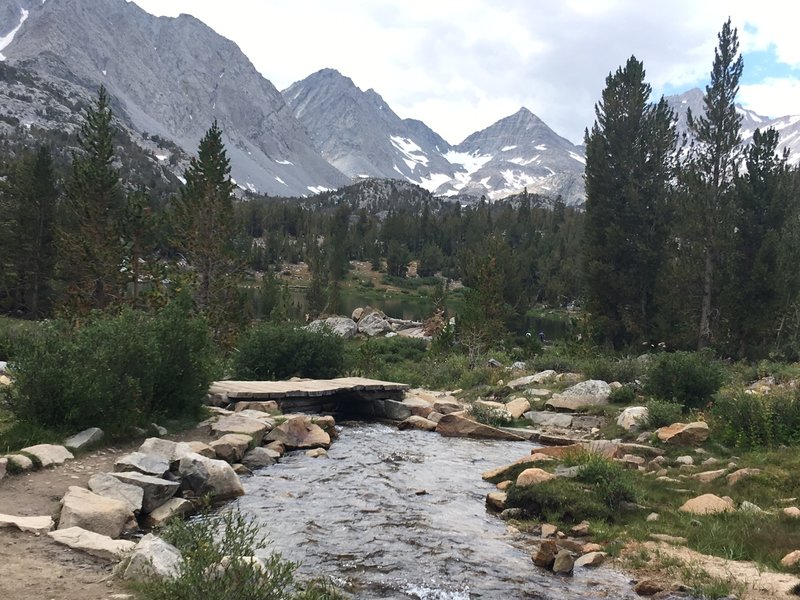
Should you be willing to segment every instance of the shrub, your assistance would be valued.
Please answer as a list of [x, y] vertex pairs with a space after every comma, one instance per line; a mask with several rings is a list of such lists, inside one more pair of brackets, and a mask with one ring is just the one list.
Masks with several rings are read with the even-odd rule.
[[481, 404], [473, 404], [469, 410], [470, 414], [480, 423], [486, 424], [495, 427], [509, 426], [513, 421], [509, 413], [503, 409], [489, 407]]
[[587, 378], [601, 380], [608, 382], [616, 381], [623, 383], [631, 383], [641, 376], [642, 364], [635, 359], [628, 358], [596, 357], [586, 361], [582, 369]]
[[564, 523], [576, 523], [586, 520], [600, 519], [606, 521], [611, 519], [612, 514], [608, 507], [596, 497], [594, 491], [575, 481], [558, 478], [535, 485], [520, 487], [513, 485], [508, 489], [507, 506], [521, 508], [529, 517]]
[[204, 321], [190, 317], [187, 307], [175, 302], [153, 317], [127, 308], [117, 316], [95, 315], [78, 329], [58, 321], [47, 324], [19, 344], [13, 366], [15, 382], [10, 406], [18, 419], [56, 430], [73, 431], [92, 426], [102, 427], [112, 434], [126, 432], [133, 426], [160, 417], [176, 418], [197, 414], [211, 379], [213, 363], [209, 333]]
[[683, 412], [681, 406], [675, 402], [652, 399], [645, 404], [648, 410], [648, 416], [646, 425], [650, 429], [656, 429], [662, 427], [668, 426], [681, 421]]
[[249, 329], [240, 337], [237, 350], [233, 359], [234, 378], [245, 380], [260, 380], [285, 379], [294, 376], [313, 378], [329, 378], [339, 376], [344, 370], [344, 354], [343, 339], [331, 333], [319, 333], [281, 324], [265, 323]]
[[598, 499], [614, 512], [618, 511], [622, 502], [635, 502], [636, 498], [633, 479], [629, 471], [619, 464], [594, 453], [586, 453], [583, 464], [579, 467], [576, 479], [581, 482], [593, 485]]
[[800, 445], [800, 399], [796, 391], [791, 392], [777, 392], [765, 395], [749, 394], [742, 392], [717, 398], [712, 407], [712, 423], [715, 436], [721, 443], [743, 448], [775, 447], [782, 445]]
[[625, 386], [612, 390], [609, 396], [609, 402], [617, 404], [630, 404], [634, 402], [636, 397], [633, 387]]
[[703, 408], [708, 402], [713, 394], [718, 391], [723, 383], [724, 378], [722, 369], [718, 363], [704, 354], [689, 352], [659, 353], [650, 363], [644, 380], [644, 392], [661, 400], [673, 400], [687, 408]]

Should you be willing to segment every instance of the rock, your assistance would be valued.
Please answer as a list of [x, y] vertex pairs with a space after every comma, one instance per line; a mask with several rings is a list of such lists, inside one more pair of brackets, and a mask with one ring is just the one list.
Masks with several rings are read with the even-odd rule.
[[65, 440], [64, 445], [68, 450], [80, 450], [97, 443], [103, 438], [104, 434], [101, 428], [93, 427], [82, 431]]
[[329, 453], [323, 448], [316, 448], [305, 451], [305, 455], [311, 458], [327, 458]]
[[707, 514], [714, 514], [724, 512], [731, 512], [736, 509], [731, 502], [712, 494], [705, 494], [689, 500], [682, 505], [679, 509], [679, 511], [702, 515]]
[[221, 417], [211, 428], [215, 433], [223, 435], [229, 433], [245, 434], [251, 436], [255, 445], [260, 445], [265, 433], [270, 429], [269, 425], [261, 420], [238, 414]]
[[600, 544], [594, 543], [588, 543], [583, 545], [582, 552], [583, 554], [587, 554], [593, 552], [600, 552], [604, 549]]
[[425, 399], [412, 395], [406, 395], [403, 400], [403, 404], [410, 408], [412, 415], [426, 417], [433, 411], [433, 404]]
[[654, 513], [650, 513], [646, 518], [646, 522], [654, 522], [659, 520], [660, 516], [658, 513], [652, 512]]
[[794, 567], [800, 564], [800, 550], [796, 550], [786, 555], [781, 559], [780, 564], [785, 567], [789, 568]]
[[4, 457], [0, 459], [0, 481], [5, 478], [5, 477], [7, 473], [8, 462], [9, 462], [8, 458]]
[[335, 418], [331, 415], [325, 415], [321, 416], [317, 415], [311, 417], [311, 422], [316, 425], [317, 425], [333, 439], [338, 437], [338, 432], [336, 428], [336, 423]]
[[676, 464], [682, 465], [691, 466], [695, 463], [693, 457], [686, 455], [682, 456], [680, 456], [675, 459]]
[[277, 463], [280, 454], [273, 450], [262, 447], [258, 447], [251, 450], [244, 455], [242, 462], [249, 469], [254, 470], [268, 467]]
[[330, 446], [331, 439], [328, 433], [318, 426], [312, 423], [309, 417], [305, 416], [296, 416], [277, 426], [267, 435], [266, 441], [279, 441], [288, 449], [308, 449], [318, 447], [326, 448]]
[[436, 411], [432, 411], [434, 412], [429, 413], [427, 417], [426, 418], [431, 421], [435, 423], [438, 423], [444, 415], [443, 414]]
[[[203, 442], [197, 441], [192, 441], [187, 443], [188, 448], [188, 452], [186, 454], [190, 453], [194, 453], [212, 459], [216, 457], [216, 451], [207, 444]], [[182, 458], [184, 454], [181, 454], [181, 458]], [[178, 462], [180, 459], [178, 457]]]
[[506, 386], [512, 389], [516, 389], [526, 387], [533, 384], [540, 384], [552, 379], [556, 376], [556, 372], [551, 370], [543, 371], [533, 375], [525, 376], [515, 379], [507, 383]]
[[557, 534], [558, 530], [557, 526], [552, 524], [544, 523], [541, 527], [541, 538], [548, 538], [553, 537]]
[[141, 452], [134, 452], [123, 456], [116, 460], [114, 464], [114, 468], [115, 472], [135, 472], [156, 477], [163, 477], [166, 472], [170, 470], [170, 463], [165, 457], [157, 455], [145, 454]]
[[94, 474], [89, 480], [88, 486], [91, 491], [97, 495], [121, 501], [125, 503], [131, 511], [135, 513], [139, 512], [142, 508], [144, 492], [141, 487], [124, 482], [112, 475], [107, 473]]
[[521, 472], [517, 478], [516, 483], [516, 487], [525, 487], [542, 483], [557, 478], [553, 474], [538, 468], [529, 468]]
[[147, 513], [151, 512], [173, 497], [180, 487], [180, 483], [136, 472], [120, 472], [112, 475], [123, 483], [136, 486], [143, 490], [142, 510]]
[[403, 430], [413, 429], [427, 431], [434, 431], [438, 424], [420, 416], [413, 415], [398, 424], [398, 429]]
[[75, 459], [73, 454], [63, 446], [48, 444], [41, 444], [24, 448], [19, 452], [34, 456], [42, 467], [46, 467], [63, 464], [67, 460]]
[[505, 491], [514, 483], [510, 480], [505, 480], [495, 485], [499, 491]]
[[12, 382], [11, 378], [6, 375], [0, 375], [0, 386], [11, 386]]
[[520, 371], [524, 370], [528, 367], [524, 361], [516, 361], [514, 362], [513, 362], [510, 368], [511, 370], [515, 370]]
[[647, 407], [637, 406], [632, 406], [624, 409], [617, 419], [616, 424], [627, 431], [638, 431], [645, 425], [648, 419], [649, 413]]
[[218, 439], [210, 442], [210, 446], [215, 452], [217, 458], [232, 463], [236, 463], [241, 461], [253, 441], [249, 435], [241, 434], [227, 434], [222, 436]]
[[194, 505], [189, 501], [185, 499], [176, 497], [172, 497], [163, 504], [155, 509], [145, 517], [144, 524], [150, 528], [156, 528], [161, 527], [167, 523], [172, 518], [177, 516], [184, 517], [194, 512]]
[[625, 454], [618, 460], [624, 463], [625, 465], [634, 469], [644, 465], [647, 461], [642, 457], [638, 456], [629, 454]]
[[500, 513], [500, 518], [505, 521], [513, 519], [524, 519], [524, 511], [520, 508], [507, 508]]
[[670, 426], [660, 428], [655, 432], [660, 441], [673, 445], [678, 445], [695, 446], [701, 444], [707, 440], [710, 434], [707, 423], [703, 422], [694, 422], [688, 424], [680, 423], [676, 423]]
[[529, 399], [517, 397], [505, 404], [505, 410], [510, 414], [513, 419], [518, 419], [522, 417], [524, 413], [529, 412], [531, 407]]
[[562, 549], [556, 554], [552, 569], [554, 574], [567, 576], [572, 575], [575, 562], [571, 552], [565, 549]]
[[523, 441], [522, 437], [516, 435], [497, 428], [482, 424], [460, 415], [451, 413], [443, 416], [437, 424], [436, 431], [447, 437], [462, 437], [482, 439], [490, 439], [516, 441]]
[[582, 442], [581, 447], [587, 452], [599, 455], [609, 459], [617, 458], [621, 455], [622, 447], [620, 443], [609, 440], [604, 440], [594, 440], [587, 442]]
[[67, 529], [73, 527], [78, 527], [117, 539], [131, 522], [135, 522], [133, 513], [126, 502], [97, 495], [87, 489], [71, 485], [62, 500], [58, 529]]
[[591, 430], [597, 430], [605, 424], [605, 418], [600, 416], [586, 415], [574, 415], [572, 419], [572, 429]]
[[688, 541], [686, 538], [664, 534], [651, 533], [649, 536], [653, 540], [674, 545], [685, 545]]
[[389, 399], [378, 399], [373, 402], [376, 416], [395, 421], [403, 421], [412, 415], [412, 408], [405, 403]]
[[362, 307], [358, 307], [353, 310], [353, 311], [351, 315], [352, 320], [356, 322], [357, 322], [361, 319], [365, 312], [365, 309]]
[[451, 397], [436, 400], [433, 405], [433, 410], [444, 415], [463, 411], [465, 407], [455, 399]]
[[72, 527], [51, 532], [47, 534], [58, 543], [65, 545], [73, 549], [82, 551], [96, 557], [110, 561], [117, 561], [134, 548], [136, 543], [126, 540], [115, 540], [108, 536], [77, 527]]
[[505, 492], [491, 492], [487, 494], [486, 501], [486, 505], [489, 509], [494, 510], [499, 512], [506, 509], [507, 495]]
[[611, 391], [610, 387], [606, 382], [598, 380], [589, 380], [574, 385], [559, 394], [555, 394], [546, 402], [546, 406], [556, 410], [570, 411], [573, 412], [584, 406], [598, 406], [608, 404]]
[[193, 442], [189, 443], [172, 441], [156, 437], [146, 438], [139, 448], [138, 452], [149, 455], [153, 455], [160, 456], [166, 459], [171, 465], [180, 460], [180, 458], [189, 452], [194, 451], [192, 445], [200, 442]]
[[246, 410], [251, 410], [265, 413], [271, 415], [280, 414], [280, 410], [277, 402], [272, 400], [268, 400], [264, 401], [239, 401], [235, 403], [234, 410], [236, 412], [240, 412]]
[[788, 517], [796, 519], [800, 519], [800, 508], [794, 507], [788, 507], [783, 509], [783, 514]]
[[762, 473], [761, 469], [755, 468], [744, 468], [736, 471], [727, 475], [726, 479], [729, 486], [733, 486], [743, 479], [754, 476], [759, 475]]
[[386, 320], [385, 315], [378, 311], [375, 311], [362, 316], [357, 325], [358, 332], [366, 335], [372, 337], [388, 332], [392, 330], [391, 324]]
[[307, 330], [318, 333], [328, 331], [342, 338], [347, 339], [353, 338], [360, 329], [354, 320], [346, 317], [330, 317], [323, 320], [316, 320], [303, 328]]
[[51, 531], [55, 525], [53, 519], [49, 516], [19, 516], [0, 514], [0, 528], [15, 527], [21, 531], [39, 534]]
[[9, 464], [13, 464], [16, 469], [24, 472], [28, 471], [33, 470], [34, 464], [32, 460], [28, 457], [24, 455], [20, 454], [12, 454], [5, 457]]
[[547, 569], [551, 569], [554, 565], [556, 554], [558, 551], [555, 541], [550, 540], [546, 540], [541, 542], [536, 553], [532, 555], [532, 561], [536, 566]]
[[182, 458], [179, 465], [179, 473], [182, 478], [181, 487], [199, 497], [209, 494], [213, 500], [222, 500], [229, 499], [243, 495], [244, 490], [238, 477], [231, 466], [225, 461], [210, 459], [194, 453], [190, 453]]
[[757, 505], [751, 502], [745, 500], [740, 503], [739, 510], [741, 512], [748, 512], [753, 513], [766, 514], [766, 512]]
[[589, 552], [576, 559], [574, 565], [576, 567], [593, 567], [601, 565], [604, 561], [607, 555], [605, 552], [593, 551], [595, 552]]
[[645, 579], [636, 583], [634, 590], [639, 596], [653, 596], [666, 589], [665, 585], [658, 581], [650, 579]]
[[160, 538], [152, 534], [148, 534], [142, 538], [133, 550], [123, 574], [124, 579], [139, 581], [149, 581], [153, 579], [175, 579], [179, 574], [182, 562], [182, 558], [178, 549]]
[[579, 524], [574, 526], [570, 529], [571, 534], [576, 537], [587, 537], [590, 533], [590, 525], [588, 521], [583, 521]]
[[148, 431], [156, 436], [161, 437], [168, 435], [168, 430], [161, 426], [156, 423], [151, 423], [149, 427], [148, 426]]
[[283, 455], [286, 451], [284, 444], [278, 441], [273, 441], [266, 444], [264, 448], [271, 450], [277, 453], [279, 457]]
[[550, 411], [530, 411], [523, 414], [530, 421], [535, 425], [538, 425], [544, 427], [549, 427], [570, 428], [572, 423], [572, 415], [565, 413], [558, 413]]
[[692, 475], [693, 478], [698, 480], [703, 483], [708, 483], [723, 476], [726, 472], [725, 468], [724, 469], [717, 470], [707, 471], [703, 472]]
[[248, 476], [248, 477], [253, 475], [252, 471], [244, 465], [240, 463], [233, 463], [231, 466], [236, 474], [240, 477]]

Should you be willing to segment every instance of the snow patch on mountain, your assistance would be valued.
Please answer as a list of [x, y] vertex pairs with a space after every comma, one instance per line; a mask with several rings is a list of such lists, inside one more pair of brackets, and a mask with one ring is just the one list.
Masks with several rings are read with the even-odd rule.
[[3, 37], [0, 37], [0, 61], [5, 61], [6, 57], [2, 52], [13, 40], [17, 33], [29, 16], [29, 11], [21, 8], [21, 13], [20, 20], [16, 27]]

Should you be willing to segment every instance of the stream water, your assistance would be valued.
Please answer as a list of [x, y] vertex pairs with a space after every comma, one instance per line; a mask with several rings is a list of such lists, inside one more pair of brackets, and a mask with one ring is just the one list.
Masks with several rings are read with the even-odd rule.
[[510, 600], [523, 599], [636, 599], [626, 576], [610, 569], [576, 569], [574, 578], [560, 578], [535, 567], [530, 559], [534, 539], [509, 528], [496, 516], [485, 512], [485, 495], [495, 487], [481, 480], [481, 473], [530, 453], [531, 443], [498, 442], [448, 438], [425, 432], [399, 430], [382, 424], [345, 423], [340, 436], [331, 446], [328, 458], [313, 459], [300, 452], [287, 454], [279, 464], [259, 471], [245, 481], [246, 495], [239, 500], [242, 511], [258, 519], [273, 542], [271, 548], [301, 564], [300, 572], [309, 576], [326, 574], [345, 584], [345, 588], [357, 599], [467, 600], [472, 599]]

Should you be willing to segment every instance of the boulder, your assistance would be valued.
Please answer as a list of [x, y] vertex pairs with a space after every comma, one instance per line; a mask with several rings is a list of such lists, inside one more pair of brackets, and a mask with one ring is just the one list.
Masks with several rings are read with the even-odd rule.
[[5, 457], [9, 464], [13, 464], [16, 469], [23, 472], [33, 470], [34, 464], [32, 460], [27, 456], [20, 454], [12, 454]]
[[790, 518], [796, 519], [800, 519], [800, 508], [792, 506], [790, 507], [784, 508], [782, 512], [786, 516]]
[[546, 540], [541, 542], [537, 551], [531, 557], [534, 564], [539, 567], [547, 569], [552, 569], [558, 549], [556, 543], [551, 540]]
[[251, 450], [244, 455], [242, 462], [248, 469], [253, 470], [264, 468], [276, 464], [280, 456], [279, 452], [263, 447], [258, 447]]
[[617, 419], [616, 424], [627, 431], [639, 431], [647, 422], [649, 415], [647, 407], [637, 406], [632, 406], [624, 409]]
[[329, 434], [317, 425], [313, 424], [308, 416], [296, 416], [277, 426], [267, 435], [266, 441], [279, 441], [288, 449], [308, 449], [318, 447], [326, 448], [330, 446], [331, 439]]
[[126, 502], [98, 495], [86, 489], [71, 485], [62, 500], [58, 529], [67, 529], [73, 527], [78, 527], [117, 539], [131, 522], [135, 522], [134, 515]]
[[15, 527], [21, 531], [39, 534], [48, 532], [52, 530], [54, 526], [54, 520], [49, 516], [19, 516], [0, 514], [0, 528]]
[[64, 446], [70, 450], [80, 450], [97, 443], [103, 438], [104, 434], [101, 428], [94, 427], [83, 430], [64, 441]]
[[136, 543], [128, 540], [115, 540], [108, 536], [77, 527], [71, 527], [49, 532], [48, 536], [56, 542], [67, 546], [73, 549], [82, 551], [99, 558], [110, 561], [116, 561], [135, 548]]
[[675, 445], [696, 446], [701, 444], [708, 439], [710, 432], [707, 423], [703, 422], [694, 422], [688, 424], [680, 423], [676, 423], [667, 427], [662, 427], [655, 432], [660, 441], [668, 444]]
[[89, 479], [88, 486], [91, 491], [96, 494], [105, 497], [125, 502], [130, 510], [135, 513], [139, 512], [142, 508], [144, 492], [141, 487], [124, 482], [112, 475], [107, 473], [100, 473], [94, 475]]
[[357, 325], [358, 332], [366, 335], [372, 337], [388, 332], [392, 331], [392, 326], [386, 319], [385, 315], [378, 311], [374, 311], [362, 316]]
[[188, 453], [193, 453], [198, 454], [207, 458], [215, 458], [216, 454], [213, 448], [212, 448], [207, 444], [203, 442], [197, 441], [191, 441], [187, 443], [189, 449]]
[[305, 451], [305, 455], [311, 458], [327, 458], [328, 456], [327, 451], [323, 448], [315, 448]]
[[265, 434], [270, 429], [269, 425], [261, 420], [238, 414], [222, 417], [210, 427], [215, 433], [223, 435], [229, 433], [245, 434], [252, 437], [255, 444], [259, 446]]
[[601, 565], [604, 561], [607, 554], [604, 552], [590, 552], [583, 555], [576, 560], [574, 564], [575, 567], [593, 567]]
[[546, 538], [555, 537], [558, 531], [558, 527], [555, 525], [547, 523], [543, 523], [541, 527], [541, 537]]
[[156, 528], [161, 527], [167, 523], [172, 518], [177, 516], [184, 517], [194, 512], [194, 505], [188, 500], [176, 497], [172, 497], [145, 517], [144, 524], [150, 528]]
[[412, 408], [403, 402], [387, 399], [378, 399], [373, 402], [376, 416], [395, 421], [402, 421], [412, 415]]
[[653, 596], [662, 592], [669, 587], [659, 581], [651, 579], [644, 579], [637, 582], [634, 587], [634, 591], [641, 596]]
[[431, 402], [417, 396], [411, 395], [406, 395], [402, 403], [410, 408], [412, 415], [426, 417], [434, 410]]
[[570, 550], [562, 549], [556, 554], [552, 569], [554, 574], [567, 576], [572, 575], [575, 563], [575, 561]]
[[345, 339], [349, 339], [355, 336], [359, 332], [359, 327], [353, 319], [345, 317], [331, 317], [314, 321], [303, 328], [313, 332], [320, 332], [329, 331], [334, 334]]
[[362, 307], [356, 307], [351, 314], [351, 319], [356, 322], [357, 322], [361, 319], [365, 312], [365, 309]]
[[334, 416], [330, 415], [316, 415], [311, 417], [311, 422], [316, 425], [317, 425], [333, 439], [338, 438], [338, 432], [336, 428], [336, 422]]
[[571, 535], [577, 537], [587, 537], [590, 533], [590, 525], [588, 521], [583, 521], [577, 525], [573, 526], [570, 530]]
[[500, 512], [506, 509], [507, 493], [500, 491], [488, 493], [486, 499], [486, 505], [489, 509]]
[[115, 472], [135, 472], [156, 477], [163, 477], [170, 468], [170, 462], [164, 457], [159, 455], [147, 454], [138, 451], [123, 456], [116, 460], [114, 464], [114, 468]]
[[519, 436], [488, 425], [482, 424], [460, 415], [451, 413], [443, 416], [437, 424], [436, 431], [447, 437], [462, 437], [482, 439], [490, 439], [514, 441], [523, 441], [523, 438]]
[[781, 559], [780, 563], [783, 567], [790, 568], [795, 567], [800, 564], [800, 550], [796, 550], [786, 555]]
[[518, 419], [522, 417], [524, 413], [529, 412], [531, 407], [529, 399], [517, 397], [506, 403], [504, 409], [510, 414], [513, 419]]
[[507, 383], [506, 386], [512, 389], [524, 388], [533, 384], [540, 384], [553, 379], [556, 375], [556, 372], [552, 370], [546, 370], [533, 375], [525, 376], [517, 378]]
[[717, 470], [707, 471], [692, 475], [693, 478], [698, 480], [702, 483], [708, 483], [725, 475], [726, 471], [725, 469], [721, 469]]
[[433, 410], [444, 415], [463, 411], [465, 408], [459, 401], [452, 397], [448, 396], [435, 401], [433, 405]]
[[761, 469], [755, 468], [744, 468], [736, 471], [727, 475], [726, 479], [729, 486], [733, 486], [743, 479], [754, 476], [759, 475], [762, 473]]
[[253, 441], [249, 435], [241, 434], [227, 434], [209, 443], [210, 447], [215, 451], [217, 458], [232, 463], [236, 463], [241, 461]]
[[137, 451], [144, 454], [160, 456], [166, 459], [171, 465], [179, 460], [183, 455], [193, 451], [191, 444], [194, 443], [176, 442], [156, 437], [146, 438]]
[[246, 410], [252, 410], [272, 415], [279, 414], [281, 412], [277, 402], [273, 400], [268, 400], [266, 401], [239, 401], [235, 404], [234, 409], [235, 412], [240, 412]]
[[546, 406], [556, 410], [560, 410], [573, 412], [584, 406], [598, 406], [608, 404], [611, 391], [609, 384], [603, 381], [597, 380], [588, 380], [574, 385], [559, 394], [555, 394], [546, 402]]
[[715, 514], [725, 512], [733, 512], [735, 508], [732, 502], [712, 494], [703, 494], [684, 503], [679, 509], [680, 511], [698, 515]]
[[121, 482], [141, 488], [143, 492], [142, 510], [147, 513], [151, 512], [173, 497], [180, 487], [180, 483], [175, 481], [170, 481], [136, 472], [121, 472], [112, 474]]
[[142, 538], [133, 550], [123, 574], [124, 579], [144, 582], [154, 579], [175, 579], [179, 574], [182, 562], [182, 558], [179, 550], [160, 538], [152, 534], [148, 534]]
[[542, 483], [557, 478], [553, 474], [538, 468], [529, 468], [521, 472], [517, 478], [516, 483], [516, 487], [525, 487]]
[[435, 423], [438, 423], [444, 415], [443, 414], [436, 411], [432, 411], [432, 412], [428, 414], [427, 419]]
[[243, 495], [244, 490], [238, 477], [231, 465], [224, 461], [207, 458], [195, 453], [189, 453], [180, 460], [179, 473], [182, 478], [181, 488], [199, 497], [209, 494], [213, 500], [222, 500], [229, 499]]
[[535, 425], [546, 427], [570, 428], [572, 423], [573, 418], [571, 414], [562, 413], [558, 413], [550, 411], [531, 411], [524, 413], [524, 416]]
[[413, 429], [427, 431], [434, 431], [438, 424], [420, 416], [413, 415], [398, 424], [398, 429], [403, 430]]
[[67, 460], [75, 459], [73, 455], [65, 446], [46, 444], [40, 444], [24, 448], [19, 452], [35, 457], [42, 467], [46, 467], [63, 464]]
[[506, 475], [513, 470], [516, 470], [519, 465], [532, 464], [540, 460], [534, 455], [523, 457], [512, 463], [508, 464], [483, 472], [482, 477], [484, 480], [507, 479]]

